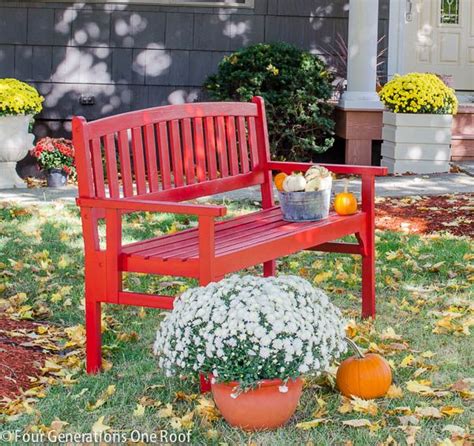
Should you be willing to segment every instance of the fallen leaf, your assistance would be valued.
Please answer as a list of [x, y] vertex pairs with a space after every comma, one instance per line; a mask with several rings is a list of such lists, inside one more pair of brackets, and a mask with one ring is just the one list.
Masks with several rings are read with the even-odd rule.
[[142, 417], [145, 413], [145, 406], [141, 405], [142, 404], [137, 404], [136, 408], [133, 412], [133, 416], [136, 417]]
[[405, 368], [414, 364], [415, 358], [412, 354], [410, 354], [406, 356], [405, 357], [402, 361], [401, 360], [400, 367]]
[[347, 426], [359, 428], [362, 427], [366, 427], [370, 428], [374, 426], [373, 425], [368, 419], [352, 419], [350, 420], [343, 420], [342, 424]]
[[447, 416], [452, 416], [464, 413], [464, 409], [452, 406], [443, 406], [440, 410], [442, 414], [446, 415]]
[[174, 416], [174, 414], [173, 409], [171, 404], [167, 404], [165, 407], [159, 410], [158, 410], [157, 414], [159, 418], [169, 418]]
[[92, 428], [92, 432], [95, 433], [101, 433], [110, 430], [110, 426], [105, 425], [104, 422], [104, 416], [102, 416], [93, 424]]
[[402, 398], [403, 396], [403, 392], [401, 388], [393, 384], [389, 387], [389, 388], [386, 394], [386, 397], [391, 399]]
[[326, 423], [329, 419], [321, 418], [317, 418], [310, 421], [302, 422], [296, 424], [296, 428], [304, 430], [308, 430], [318, 426], [322, 423]]
[[415, 415], [420, 417], [423, 418], [442, 418], [442, 414], [439, 409], [436, 408], [431, 406], [427, 406], [429, 407], [416, 407], [415, 410]]
[[372, 400], [366, 400], [359, 398], [355, 396], [352, 396], [351, 404], [352, 404], [354, 411], [374, 416], [377, 415], [378, 411], [378, 405]]

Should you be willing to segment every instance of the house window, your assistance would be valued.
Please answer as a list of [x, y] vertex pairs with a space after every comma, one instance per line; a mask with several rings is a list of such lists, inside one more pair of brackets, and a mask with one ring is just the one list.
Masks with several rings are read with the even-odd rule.
[[459, 24], [459, 0], [441, 0], [440, 23], [443, 24]]

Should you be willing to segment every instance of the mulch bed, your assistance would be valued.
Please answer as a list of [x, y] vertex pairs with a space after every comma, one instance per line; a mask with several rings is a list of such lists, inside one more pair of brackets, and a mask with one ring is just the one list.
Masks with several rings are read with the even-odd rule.
[[22, 346], [23, 343], [28, 343], [28, 338], [20, 336], [9, 336], [8, 332], [13, 331], [26, 330], [29, 332], [35, 332], [39, 324], [27, 321], [17, 321], [4, 318], [0, 318], [0, 406], [2, 397], [14, 398], [20, 394], [21, 390], [25, 390], [32, 386], [30, 377], [35, 377], [41, 374], [40, 369], [43, 365], [47, 356], [40, 348], [36, 348], [29, 346]]
[[396, 198], [386, 198], [379, 200], [376, 205], [376, 229], [419, 234], [432, 234], [438, 232], [448, 232], [457, 236], [463, 236], [474, 237], [474, 194], [458, 194], [454, 195]]

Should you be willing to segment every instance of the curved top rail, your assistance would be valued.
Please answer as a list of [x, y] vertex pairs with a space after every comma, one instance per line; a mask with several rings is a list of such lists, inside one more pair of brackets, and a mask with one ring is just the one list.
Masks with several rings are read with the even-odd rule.
[[87, 123], [88, 135], [90, 139], [99, 137], [119, 131], [161, 122], [189, 118], [224, 116], [251, 116], [256, 117], [258, 114], [257, 105], [253, 103], [229, 102], [207, 102], [205, 103], [191, 103], [175, 105], [162, 106], [135, 111], [99, 119], [89, 123]]

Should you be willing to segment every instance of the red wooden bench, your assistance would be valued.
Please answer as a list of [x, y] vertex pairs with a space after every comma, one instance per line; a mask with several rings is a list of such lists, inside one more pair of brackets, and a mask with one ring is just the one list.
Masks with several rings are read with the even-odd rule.
[[[135, 293], [122, 290], [122, 272], [131, 272], [179, 276], [197, 278], [202, 285], [222, 278], [225, 274], [262, 263], [265, 277], [275, 274], [275, 259], [304, 250], [315, 250], [362, 255], [362, 314], [366, 317], [375, 315], [374, 218], [374, 176], [386, 174], [386, 168], [360, 166], [324, 165], [337, 174], [356, 174], [362, 177], [362, 210], [351, 216], [342, 217], [332, 212], [327, 220], [317, 222], [291, 223], [283, 221], [279, 208], [275, 206], [272, 190], [272, 171], [306, 171], [311, 163], [271, 162], [263, 99], [255, 97], [251, 103], [200, 103], [158, 107], [105, 118], [89, 123], [82, 117], [73, 118], [73, 139], [75, 147], [79, 186], [79, 198], [85, 246], [85, 279], [87, 347], [87, 371], [92, 374], [101, 368], [101, 303], [173, 309], [173, 297]], [[199, 227], [129, 244], [122, 244], [122, 213], [139, 211], [198, 215]], [[244, 216], [217, 222], [216, 218], [227, 214], [224, 206], [189, 204], [182, 201], [248, 187], [260, 185], [262, 198], [262, 210]], [[98, 220], [102, 217], [106, 222], [106, 247], [101, 249], [98, 233]], [[333, 241], [349, 234], [357, 235], [358, 243], [338, 243]]]

